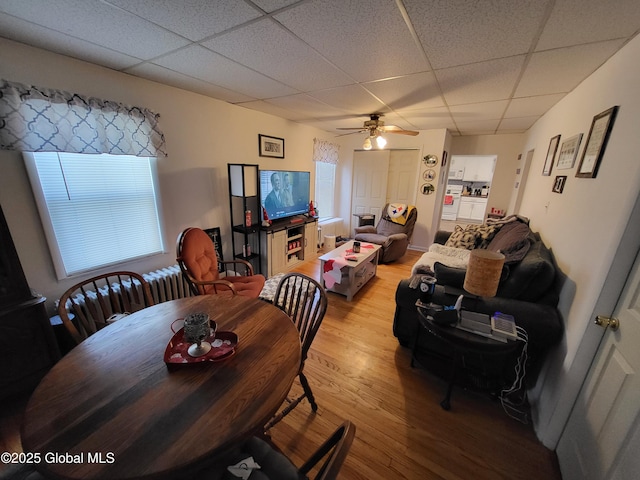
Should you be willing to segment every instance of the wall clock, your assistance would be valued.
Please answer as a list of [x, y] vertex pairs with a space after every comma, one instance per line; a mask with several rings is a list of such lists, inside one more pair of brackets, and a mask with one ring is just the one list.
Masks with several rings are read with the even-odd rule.
[[425, 165], [432, 167], [437, 165], [438, 159], [436, 155], [429, 154], [422, 158]]
[[426, 181], [430, 181], [434, 179], [435, 179], [436, 174], [434, 170], [430, 169], [426, 170], [425, 170], [422, 175], [424, 180]]
[[425, 183], [420, 187], [422, 195], [429, 195], [434, 193], [435, 191], [435, 187], [430, 183]]

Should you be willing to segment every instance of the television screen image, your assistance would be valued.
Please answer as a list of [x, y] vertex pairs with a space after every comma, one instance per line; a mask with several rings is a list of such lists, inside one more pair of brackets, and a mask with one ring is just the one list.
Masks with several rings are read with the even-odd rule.
[[270, 220], [274, 220], [307, 213], [309, 209], [310, 193], [310, 172], [271, 170], [260, 170], [260, 189], [261, 203], [267, 212]]

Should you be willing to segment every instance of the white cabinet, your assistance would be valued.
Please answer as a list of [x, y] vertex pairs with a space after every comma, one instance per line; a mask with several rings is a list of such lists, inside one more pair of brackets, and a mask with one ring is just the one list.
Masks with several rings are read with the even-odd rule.
[[452, 158], [448, 176], [448, 179], [458, 180], [462, 180], [464, 178], [465, 166], [465, 160], [459, 157], [453, 156]]
[[263, 251], [266, 252], [263, 256], [262, 271], [268, 277], [287, 271], [299, 264], [304, 260], [315, 259], [317, 255], [317, 220], [314, 219], [305, 223], [285, 224], [270, 227], [262, 232]]
[[484, 219], [487, 203], [487, 198], [461, 197], [457, 218], [464, 219], [483, 221]]
[[495, 162], [495, 157], [480, 157], [475, 157], [466, 159], [464, 170], [463, 179], [464, 181], [477, 182], [483, 182], [490, 183], [493, 177]]

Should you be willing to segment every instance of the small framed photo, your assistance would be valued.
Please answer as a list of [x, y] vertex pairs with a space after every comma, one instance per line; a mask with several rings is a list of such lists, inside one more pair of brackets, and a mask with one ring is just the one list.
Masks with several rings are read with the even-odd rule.
[[567, 176], [556, 176], [552, 191], [556, 193], [562, 194], [566, 182]]
[[265, 157], [284, 158], [284, 139], [281, 138], [268, 136], [259, 134], [259, 156]]
[[595, 178], [611, 132], [618, 108], [618, 106], [615, 106], [595, 116], [594, 116], [579, 166], [576, 173], [576, 177], [591, 178]]
[[569, 169], [573, 168], [579, 149], [582, 137], [582, 132], [564, 141], [561, 146], [556, 166], [557, 169]]
[[542, 175], [545, 176], [550, 176], [553, 165], [561, 136], [562, 135], [557, 135], [552, 137], [550, 141]]

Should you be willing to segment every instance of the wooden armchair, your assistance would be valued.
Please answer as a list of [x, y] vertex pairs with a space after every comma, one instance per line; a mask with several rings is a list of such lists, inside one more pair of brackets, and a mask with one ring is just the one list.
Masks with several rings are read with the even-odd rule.
[[220, 262], [228, 273], [224, 278], [220, 278], [219, 265], [213, 242], [209, 236], [202, 229], [191, 227], [186, 229], [178, 236], [176, 248], [177, 262], [194, 295], [211, 294], [221, 294], [246, 296], [257, 299], [265, 283], [265, 277], [254, 273], [252, 265], [247, 261], [239, 259]]
[[155, 304], [153, 299], [149, 285], [143, 277], [138, 273], [126, 271], [115, 271], [92, 277], [76, 284], [68, 289], [59, 300], [58, 313], [62, 321], [74, 340], [78, 344], [116, 318], [120, 314], [129, 314]]

